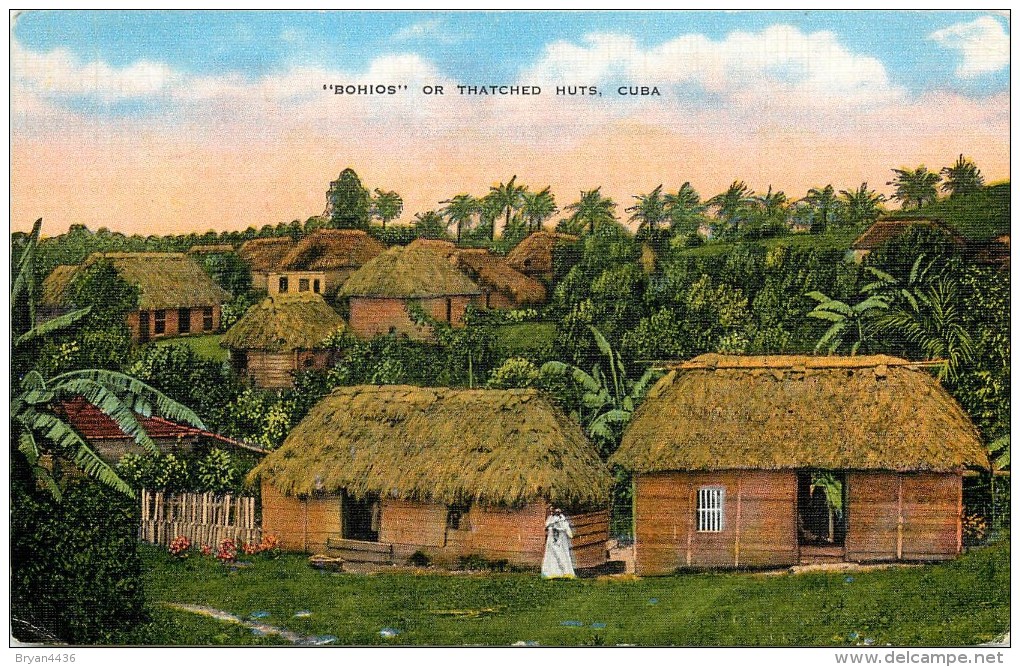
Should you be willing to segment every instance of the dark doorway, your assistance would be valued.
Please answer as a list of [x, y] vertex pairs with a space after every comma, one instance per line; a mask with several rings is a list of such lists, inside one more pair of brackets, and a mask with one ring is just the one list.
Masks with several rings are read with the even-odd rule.
[[150, 323], [149, 312], [144, 310], [139, 312], [139, 342], [144, 343], [148, 342], [150, 338]]
[[190, 333], [191, 329], [191, 312], [189, 308], [178, 308], [178, 329], [179, 333]]
[[356, 498], [344, 493], [342, 500], [342, 538], [347, 539], [365, 541], [379, 541], [379, 525], [381, 513], [381, 505], [378, 495], [370, 494], [363, 498]]
[[813, 470], [798, 472], [797, 506], [798, 512], [797, 520], [798, 542], [799, 546], [844, 548], [847, 529], [847, 515], [846, 506], [847, 492], [846, 473], [824, 470]]

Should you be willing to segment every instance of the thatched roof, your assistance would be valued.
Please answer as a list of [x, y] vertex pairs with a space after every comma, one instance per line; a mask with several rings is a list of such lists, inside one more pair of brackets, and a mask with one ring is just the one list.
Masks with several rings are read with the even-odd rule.
[[961, 246], [965, 244], [965, 239], [954, 229], [938, 218], [901, 216], [884, 218], [875, 222], [856, 239], [850, 247], [854, 250], [873, 250], [883, 245], [892, 239], [904, 233], [913, 226], [921, 226], [941, 230], [955, 243]]
[[451, 503], [471, 500], [492, 505], [515, 506], [545, 498], [555, 504], [575, 506], [602, 506], [607, 502], [612, 477], [577, 424], [535, 390], [474, 390], [401, 386], [359, 386], [338, 388], [314, 407], [280, 447], [252, 471], [284, 494], [306, 494], [316, 491], [336, 492], [342, 489], [359, 497], [372, 492], [389, 497]]
[[144, 310], [219, 305], [231, 298], [229, 293], [214, 282], [210, 276], [190, 257], [182, 253], [130, 252], [113, 252], [92, 254], [81, 267], [57, 267], [44, 282], [43, 305], [68, 305], [66, 290], [78, 270], [99, 261], [109, 261], [125, 281], [139, 288], [139, 308]]
[[682, 470], [815, 468], [840, 470], [957, 471], [969, 466], [987, 467], [988, 459], [974, 426], [960, 407], [932, 376], [912, 366], [907, 361], [890, 356], [828, 357], [792, 356], [739, 357], [705, 354], [669, 372], [652, 390], [635, 414], [612, 461], [636, 472]]
[[287, 271], [320, 271], [359, 267], [386, 250], [385, 246], [362, 230], [342, 229], [322, 229], [307, 236], [290, 249], [279, 263], [279, 269]]
[[440, 239], [425, 239], [419, 238], [411, 242], [407, 247], [419, 249], [427, 249], [437, 253], [449, 259], [455, 256], [458, 252], [458, 248], [454, 242]]
[[395, 246], [370, 261], [350, 276], [339, 292], [343, 296], [354, 296], [400, 298], [416, 298], [458, 295], [478, 295], [482, 293], [476, 285], [439, 253], [428, 247], [420, 245], [410, 246], [405, 247]]
[[491, 290], [502, 292], [520, 305], [542, 304], [546, 299], [546, 289], [541, 283], [512, 268], [506, 260], [491, 253], [484, 249], [472, 249], [456, 252], [455, 259], [457, 266], [478, 284]]
[[294, 246], [295, 242], [289, 237], [252, 238], [241, 245], [238, 254], [251, 268], [255, 272], [269, 272], [277, 269], [281, 262]]
[[318, 294], [308, 292], [292, 294], [276, 294], [249, 308], [246, 312], [224, 335], [220, 343], [223, 347], [242, 350], [263, 350], [271, 352], [285, 352], [316, 349], [326, 337], [345, 326], [343, 319]]
[[65, 292], [75, 274], [80, 267], [77, 265], [57, 265], [44, 280], [42, 284], [42, 293], [40, 299], [40, 303], [44, 306], [60, 306], [65, 305], [66, 301]]
[[559, 244], [568, 244], [578, 242], [578, 237], [570, 235], [542, 230], [534, 232], [521, 241], [507, 256], [507, 260], [511, 267], [521, 272], [548, 272], [552, 270], [554, 248]]

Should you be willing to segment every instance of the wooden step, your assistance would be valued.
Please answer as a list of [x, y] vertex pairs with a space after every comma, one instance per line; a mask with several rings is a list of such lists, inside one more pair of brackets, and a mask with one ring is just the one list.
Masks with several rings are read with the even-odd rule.
[[327, 538], [326, 546], [328, 555], [335, 558], [342, 558], [345, 562], [360, 563], [392, 564], [394, 560], [394, 552], [392, 544], [344, 539], [340, 538]]

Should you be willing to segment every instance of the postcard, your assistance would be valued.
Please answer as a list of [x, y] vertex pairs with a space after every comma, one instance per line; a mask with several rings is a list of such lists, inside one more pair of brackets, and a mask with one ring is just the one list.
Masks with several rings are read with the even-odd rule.
[[665, 659], [717, 660], [695, 648], [784, 647], [784, 661], [1001, 662], [1010, 644], [1010, 16], [1008, 11], [30, 11], [11, 13], [10, 646], [18, 662], [71, 662], [86, 647], [248, 647], [320, 647], [669, 647]]

